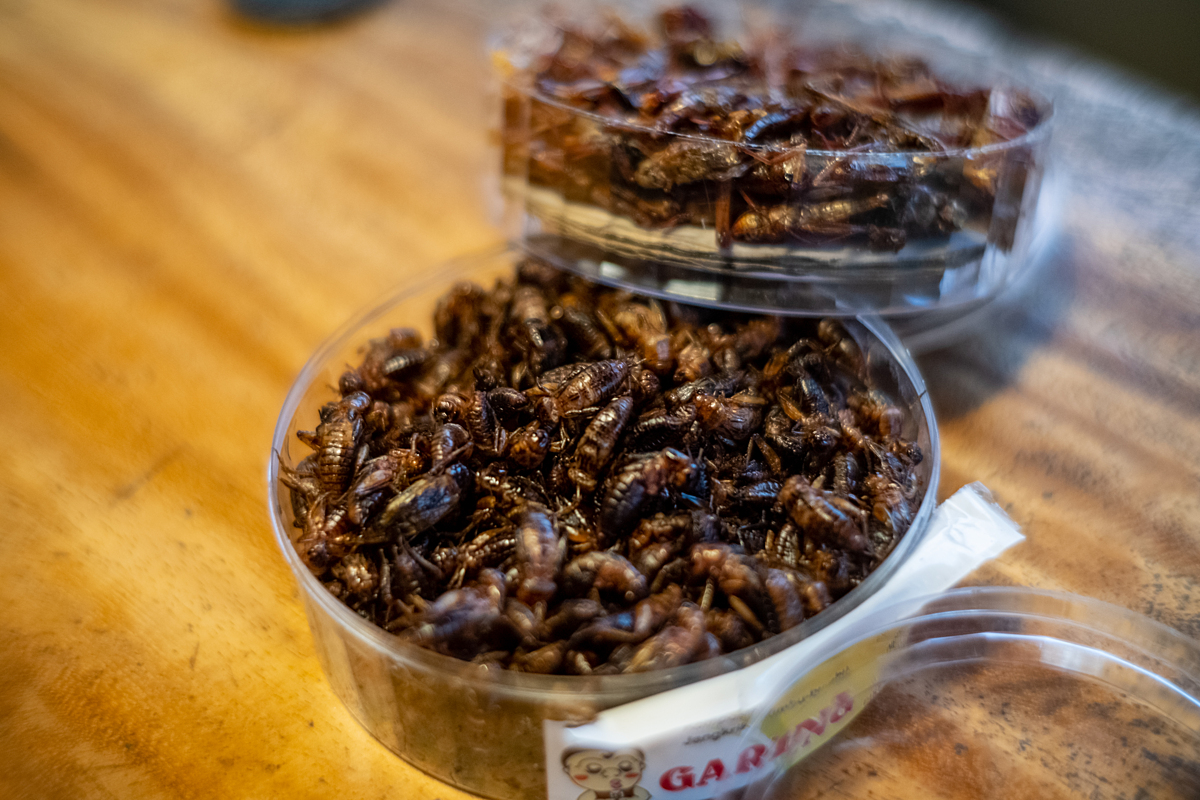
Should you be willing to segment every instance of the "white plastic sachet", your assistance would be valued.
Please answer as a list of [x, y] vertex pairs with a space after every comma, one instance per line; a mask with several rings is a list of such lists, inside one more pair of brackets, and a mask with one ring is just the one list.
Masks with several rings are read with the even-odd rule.
[[[902, 602], [949, 589], [979, 566], [1024, 539], [1018, 527], [993, 501], [980, 483], [959, 490], [936, 510], [924, 540], [884, 586], [842, 619], [777, 654], [751, 666], [600, 712], [593, 721], [583, 724], [549, 721], [544, 723], [548, 800], [605, 800], [609, 798], [696, 800], [716, 797], [746, 785], [762, 776], [776, 758], [795, 760], [830, 738], [857, 714], [846, 694], [829, 691], [830, 679], [811, 692], [824, 705], [790, 735], [743, 750], [743, 734], [751, 717], [795, 680], [798, 664], [810, 662], [815, 667], [840, 649], [839, 633], [874, 613]], [[598, 774], [603, 774], [607, 788], [599, 788]]]

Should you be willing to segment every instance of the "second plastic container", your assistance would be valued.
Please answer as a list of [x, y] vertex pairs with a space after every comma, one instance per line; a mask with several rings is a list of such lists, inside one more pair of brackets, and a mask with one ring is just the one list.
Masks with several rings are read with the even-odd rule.
[[[758, 64], [728, 77], [699, 82], [672, 102], [707, 114], [721, 91], [758, 99], [736, 113], [762, 113], [785, 97], [807, 98], [817, 85], [830, 96], [828, 114], [860, 106], [828, 86], [850, 85], [863, 66], [928, 61], [940, 85], [969, 97], [968, 87], [987, 87], [988, 118], [1007, 134], [984, 143], [932, 148], [874, 144], [848, 149], [755, 140], [664, 128], [662, 122], [613, 102], [590, 100], [606, 84], [590, 77], [565, 84], [549, 80], [587, 26], [528, 19], [494, 37], [493, 52], [503, 82], [502, 168], [511, 232], [544, 257], [566, 264], [594, 264], [595, 276], [652, 293], [724, 307], [792, 314], [852, 316], [864, 312], [911, 320], [933, 312], [932, 325], [979, 307], [1014, 282], [1030, 261], [1041, 223], [1037, 214], [1052, 116], [1051, 104], [973, 56], [907, 30], [878, 28], [822, 6], [798, 23], [800, 55], [782, 55], [780, 65]], [[841, 42], [863, 56], [822, 56], [838, 67], [830, 73], [806, 74], [796, 63], [837, 51], [829, 42]], [[630, 74], [653, 73], [651, 57], [644, 55], [607, 84], [609, 92], [619, 92]], [[628, 104], [644, 97], [645, 88], [635, 83], [625, 88]], [[639, 29], [653, 29], [652, 19], [632, 17]]]

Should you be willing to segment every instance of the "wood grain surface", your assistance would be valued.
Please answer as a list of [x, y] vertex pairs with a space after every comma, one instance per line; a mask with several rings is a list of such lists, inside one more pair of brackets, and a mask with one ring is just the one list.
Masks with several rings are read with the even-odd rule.
[[[266, 511], [264, 474], [272, 427], [288, 386], [314, 346], [355, 310], [446, 258], [499, 242], [489, 193], [494, 170], [479, 16], [426, 3], [394, 2], [334, 25], [283, 31], [246, 23], [216, 0], [0, 0], [0, 509], [4, 563], [0, 594], [0, 796], [18, 798], [466, 797], [404, 764], [367, 735], [340, 705], [320, 673], [296, 587], [273, 542]], [[1200, 149], [1193, 117], [1177, 112], [1170, 137], [1148, 125], [1138, 138], [1141, 183], [1123, 182], [1108, 143], [1088, 125], [1095, 98], [1063, 106], [1059, 145], [1064, 165], [1061, 228], [1052, 256], [1026, 292], [956, 344], [920, 358], [940, 414], [944, 451], [942, 494], [981, 479], [1026, 531], [1029, 540], [977, 574], [977, 580], [1065, 589], [1109, 600], [1200, 637], [1200, 264], [1194, 248]]]

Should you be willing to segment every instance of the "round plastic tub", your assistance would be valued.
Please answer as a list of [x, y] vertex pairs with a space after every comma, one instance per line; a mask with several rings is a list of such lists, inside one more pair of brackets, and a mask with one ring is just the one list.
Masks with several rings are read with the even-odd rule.
[[[788, 688], [750, 724], [748, 741], [776, 741], [790, 729], [792, 738], [771, 774], [746, 790], [746, 800], [794, 800], [823, 797], [953, 798], [1008, 797], [1067, 798], [1196, 798], [1200, 790], [1200, 643], [1136, 613], [1088, 598], [1029, 589], [989, 587], [956, 590], [930, 601], [918, 602], [874, 615], [841, 632], [842, 649], [822, 665], [796, 664]], [[832, 717], [814, 712], [831, 694], [837, 694]], [[806, 694], [816, 699], [807, 705], [797, 700]]]
[[486, 285], [502, 275], [511, 275], [522, 253], [506, 250], [452, 263], [422, 282], [406, 285], [376, 307], [352, 319], [317, 350], [301, 372], [286, 399], [274, 435], [268, 470], [268, 506], [278, 545], [301, 590], [318, 657], [334, 691], [359, 722], [383, 744], [409, 762], [443, 781], [487, 797], [516, 800], [546, 795], [542, 720], [588, 720], [594, 712], [754, 663], [833, 623], [876, 591], [919, 544], [934, 509], [940, 461], [937, 428], [924, 384], [910, 356], [887, 326], [876, 320], [848, 321], [863, 348], [873, 381], [907, 413], [905, 437], [917, 442], [928, 455], [918, 469], [923, 493], [913, 524], [886, 560], [861, 584], [824, 611], [785, 633], [730, 655], [680, 667], [633, 675], [570, 677], [492, 671], [427, 650], [400, 643], [396, 637], [362, 619], [329, 593], [302, 563], [293, 546], [294, 526], [289, 491], [279, 480], [279, 461], [293, 467], [304, 454], [295, 431], [312, 427], [323, 404], [334, 398], [334, 387], [347, 364], [359, 361], [359, 347], [396, 326], [416, 327], [429, 336], [435, 303], [456, 281], [469, 280]]
[[[717, 296], [730, 305], [778, 312], [846, 316], [869, 312], [898, 317], [978, 307], [1010, 284], [1029, 260], [1052, 114], [1051, 104], [972, 57], [915, 36], [905, 39], [843, 25], [831, 34], [866, 56], [828, 55], [839, 51], [821, 36], [823, 22], [807, 18], [796, 41], [829, 58], [815, 78], [782, 46], [761, 51], [756, 67], [694, 83], [689, 90], [710, 102], [718, 91], [741, 91], [752, 114], [820, 87], [834, 113], [856, 108], [868, 117], [884, 113], [834, 88], [866, 58], [895, 62], [917, 56], [954, 86], [988, 88], [980, 129], [1004, 132], [971, 138], [966, 146], [944, 137], [932, 150], [905, 143], [840, 149], [746, 138], [753, 128], [719, 137], [666, 127], [628, 105], [646, 102], [637, 83], [644, 58], [607, 83], [593, 79], [546, 85], [544, 64], [571, 44], [571, 26], [529, 19], [494, 37], [493, 56], [502, 80], [502, 168], [510, 229], [544, 257], [572, 260], [581, 255], [627, 274], [631, 285], [692, 298]], [[906, 130], [942, 130], [916, 112]], [[598, 93], [628, 86], [624, 107]], [[652, 28], [651, 20], [632, 20], [638, 28]], [[742, 30], [748, 42], [763, 34]]]

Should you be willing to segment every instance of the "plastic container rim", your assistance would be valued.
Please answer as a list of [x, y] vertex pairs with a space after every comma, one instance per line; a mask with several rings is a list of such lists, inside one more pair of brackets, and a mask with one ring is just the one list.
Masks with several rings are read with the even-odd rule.
[[908, 530], [882, 564], [859, 585], [822, 612], [791, 629], [755, 645], [718, 658], [667, 669], [631, 675], [573, 676], [529, 674], [508, 670], [485, 670], [477, 665], [405, 643], [361, 617], [330, 594], [300, 559], [289, 536], [280, 498], [279, 460], [288, 439], [288, 426], [317, 375], [331, 357], [370, 324], [406, 298], [432, 287], [470, 279], [471, 270], [500, 257], [523, 252], [519, 247], [505, 245], [445, 262], [444, 268], [423, 279], [405, 282], [376, 303], [354, 314], [318, 346], [289, 389], [274, 430], [266, 469], [268, 510], [276, 542], [302, 591], [334, 620], [360, 640], [398, 660], [443, 673], [456, 673], [458, 679], [518, 694], [624, 696], [644, 688], [643, 696], [745, 667], [777, 653], [837, 621], [866, 600], [905, 562], [923, 539], [936, 504], [941, 460], [939, 434], [930, 395], [911, 355], [885, 321], [871, 314], [852, 317], [885, 347], [891, 359], [915, 393], [924, 420], [917, 425], [929, 438], [930, 475], [921, 503]]
[[[805, 155], [883, 164], [898, 157], [907, 160], [922, 158], [972, 158], [1021, 148], [1047, 136], [1055, 116], [1055, 104], [1051, 98], [1002, 70], [988, 67], [990, 79], [986, 84], [989, 91], [1001, 88], [1019, 89], [1029, 95], [1042, 116], [1034, 126], [1016, 138], [974, 147], [959, 147], [936, 151], [904, 150], [882, 150], [857, 153], [839, 150], [804, 148]], [[498, 74], [501, 85], [547, 105], [576, 114], [595, 122], [627, 132], [729, 145], [745, 152], [779, 153], [791, 149], [778, 144], [747, 143], [692, 133], [663, 131], [650, 126], [629, 122], [577, 107], [515, 79], [510, 75]], [[508, 54], [515, 51], [510, 41], [517, 32], [514, 25], [493, 37], [489, 51], [512, 62]], [[966, 58], [968, 54], [951, 47], [940, 47], [940, 54]], [[884, 51], [888, 56], [914, 52], [916, 48], [899, 47]]]
[[[1049, 98], [1033, 89], [1015, 82], [1011, 85], [1028, 93], [1043, 114], [1036, 124], [1018, 137], [975, 147], [960, 147], [941, 150], [883, 150], [859, 152], [839, 150], [804, 148], [804, 155], [856, 161], [883, 163], [900, 158], [904, 160], [954, 158], [960, 157], [969, 159], [1016, 149], [1035, 142], [1047, 135], [1054, 117], [1054, 104]], [[796, 149], [780, 145], [750, 143], [683, 132], [664, 131], [648, 126], [624, 121], [573, 106], [560, 99], [521, 85], [511, 80], [502, 80], [502, 84], [540, 102], [622, 131], [645, 134], [671, 139], [684, 139], [724, 145], [744, 151], [778, 153]]]

